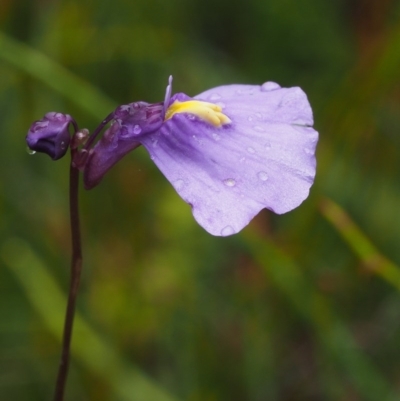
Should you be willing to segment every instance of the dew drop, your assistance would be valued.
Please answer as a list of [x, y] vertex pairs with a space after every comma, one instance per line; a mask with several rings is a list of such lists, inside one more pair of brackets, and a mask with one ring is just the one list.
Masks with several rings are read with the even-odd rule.
[[136, 135], [140, 134], [142, 130], [140, 126], [139, 125], [135, 125], [133, 129], [133, 133]]
[[309, 155], [312, 155], [314, 153], [312, 149], [306, 148], [304, 148], [305, 153]]
[[63, 151], [66, 147], [66, 145], [64, 141], [62, 141], [60, 145], [60, 146]]
[[260, 113], [256, 113], [256, 117], [260, 120], [264, 119], [263, 118], [263, 115]]
[[28, 147], [27, 146], [26, 150], [29, 155], [33, 155], [37, 152], [33, 150]]
[[252, 122], [253, 121], [253, 117], [251, 116], [249, 116], [248, 119], [249, 122]]
[[263, 91], [263, 92], [275, 90], [280, 88], [280, 85], [274, 82], [270, 81], [266, 82], [261, 86], [261, 91]]
[[221, 99], [221, 95], [220, 95], [217, 93], [213, 93], [209, 98], [209, 100], [215, 101]]
[[239, 161], [242, 163], [245, 162], [246, 158], [245, 157], [242, 157], [242, 159], [241, 157]]
[[230, 187], [234, 187], [236, 185], [236, 181], [234, 179], [230, 178], [229, 179], [225, 179], [223, 182], [226, 186]]
[[221, 107], [223, 110], [226, 106], [225, 103], [221, 102], [217, 102], [219, 103], [216, 103], [216, 105]]
[[178, 191], [182, 190], [185, 185], [185, 184], [184, 180], [180, 179], [179, 179], [175, 181], [174, 180], [173, 186], [174, 184], [175, 189]]
[[269, 178], [267, 173], [263, 171], [260, 171], [257, 175], [260, 180], [263, 181], [267, 181], [268, 179]]
[[263, 132], [265, 131], [263, 127], [259, 126], [254, 126], [253, 129], [258, 132]]
[[219, 141], [220, 140], [220, 136], [216, 133], [213, 133], [212, 135], [214, 139], [214, 140]]
[[234, 234], [235, 231], [234, 230], [232, 226], [229, 225], [225, 227], [221, 230], [221, 236], [228, 236]]
[[268, 142], [266, 142], [264, 146], [266, 150], [270, 150], [271, 148], [271, 144]]
[[252, 154], [256, 153], [255, 149], [251, 147], [249, 147], [248, 146], [247, 151]]

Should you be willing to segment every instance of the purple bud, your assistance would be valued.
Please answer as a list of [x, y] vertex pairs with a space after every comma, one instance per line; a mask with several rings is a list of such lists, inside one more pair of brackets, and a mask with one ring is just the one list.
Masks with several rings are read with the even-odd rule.
[[48, 154], [53, 160], [57, 160], [64, 156], [67, 151], [70, 144], [71, 138], [68, 127], [71, 122], [76, 130], [77, 126], [74, 120], [70, 115], [54, 112], [49, 112], [40, 120], [33, 123], [30, 128], [26, 137], [26, 141], [29, 148], [34, 151]]

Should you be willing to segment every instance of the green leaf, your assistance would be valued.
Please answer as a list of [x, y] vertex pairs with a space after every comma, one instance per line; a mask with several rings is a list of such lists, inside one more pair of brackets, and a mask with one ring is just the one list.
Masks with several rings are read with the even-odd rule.
[[337, 230], [343, 239], [369, 270], [382, 278], [397, 289], [400, 290], [400, 268], [380, 253], [379, 251], [350, 217], [338, 204], [327, 198], [320, 203], [320, 209], [321, 213]]

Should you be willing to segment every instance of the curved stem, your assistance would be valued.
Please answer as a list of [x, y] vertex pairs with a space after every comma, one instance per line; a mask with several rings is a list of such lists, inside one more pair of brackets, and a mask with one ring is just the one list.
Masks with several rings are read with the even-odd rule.
[[90, 136], [86, 143], [84, 147], [84, 149], [88, 150], [93, 143], [96, 138], [101, 131], [106, 125], [108, 123], [114, 118], [114, 112], [112, 112], [104, 119]]
[[[82, 265], [82, 254], [78, 200], [79, 178], [79, 171], [71, 162], [70, 169], [70, 195], [69, 199], [70, 207], [70, 217], [72, 244], [71, 273], [69, 293], [65, 319], [62, 346], [62, 351], [58, 373], [53, 401], [62, 401], [64, 397], [65, 387], [69, 365], [70, 345], [71, 341], [76, 301], [80, 280]], [[71, 149], [71, 161], [74, 158], [76, 149]]]

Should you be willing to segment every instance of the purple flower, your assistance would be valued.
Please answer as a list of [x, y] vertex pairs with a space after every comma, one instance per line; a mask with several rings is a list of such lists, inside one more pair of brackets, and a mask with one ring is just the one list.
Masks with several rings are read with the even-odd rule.
[[177, 192], [192, 208], [193, 215], [199, 224], [213, 235], [226, 236], [240, 231], [261, 209], [266, 208], [280, 214], [290, 211], [300, 205], [307, 197], [315, 175], [316, 163], [314, 153], [319, 134], [312, 128], [313, 122], [312, 111], [306, 96], [300, 88], [281, 88], [277, 83], [267, 82], [260, 86], [248, 85], [231, 85], [214, 88], [191, 98], [181, 92], [171, 97], [171, 78], [164, 103], [149, 104], [141, 102], [119, 107], [113, 114], [114, 122], [89, 153], [89, 157], [84, 169], [84, 183], [87, 190], [97, 185], [108, 169], [128, 152], [141, 144], [146, 148], [155, 164], [172, 184]]
[[76, 123], [70, 115], [53, 112], [49, 112], [40, 120], [33, 123], [30, 128], [26, 137], [26, 141], [28, 146], [32, 151], [45, 153], [49, 155], [53, 160], [57, 160], [64, 156], [67, 151], [70, 144], [71, 138], [68, 127], [72, 123], [77, 130]]

